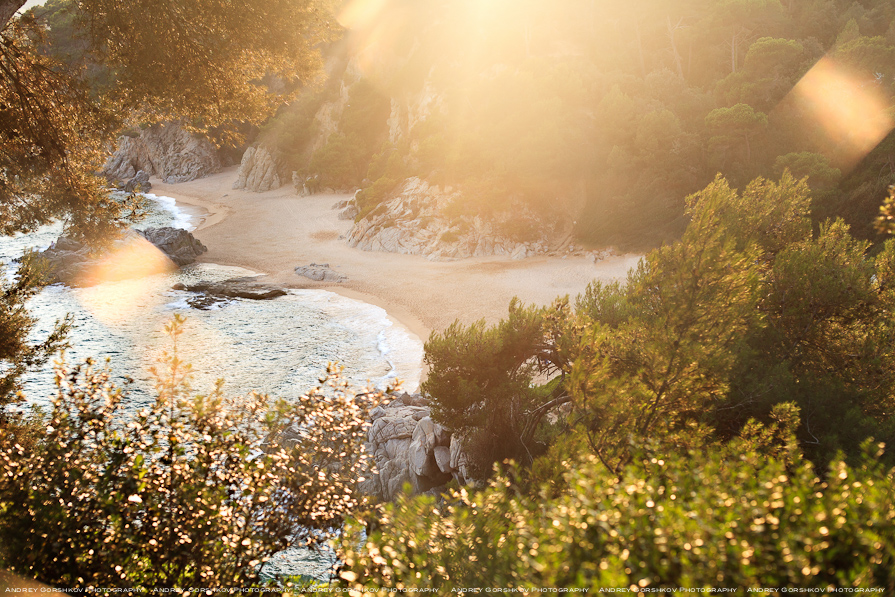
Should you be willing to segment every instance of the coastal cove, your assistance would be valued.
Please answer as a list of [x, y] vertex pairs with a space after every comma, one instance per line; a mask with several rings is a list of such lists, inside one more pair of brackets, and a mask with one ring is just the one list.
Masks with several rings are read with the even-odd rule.
[[[383, 388], [398, 379], [412, 392], [419, 384], [422, 341], [405, 327], [395, 324], [380, 307], [320, 289], [287, 289], [285, 295], [273, 300], [216, 299], [206, 308], [191, 308], [202, 295], [177, 288], [203, 282], [220, 282], [234, 278], [257, 279], [261, 274], [244, 268], [205, 262], [187, 266], [177, 271], [80, 287], [53, 284], [31, 299], [29, 306], [38, 321], [33, 335], [49, 334], [56, 321], [70, 314], [74, 324], [65, 361], [71, 366], [91, 357], [101, 366], [111, 358], [113, 380], [129, 391], [125, 403], [127, 412], [152, 403], [154, 379], [149, 369], [172, 347], [162, 328], [178, 313], [186, 317], [185, 332], [178, 341], [178, 354], [192, 369], [192, 387], [201, 394], [210, 390], [217, 379], [224, 379], [226, 393], [241, 396], [253, 390], [293, 400], [312, 387], [331, 361], [343, 366], [346, 379], [355, 387], [374, 386]], [[213, 215], [202, 209], [177, 203], [170, 197], [147, 193], [148, 215], [136, 228], [171, 226], [192, 230]], [[51, 245], [63, 229], [57, 222], [30, 234], [2, 239], [0, 260], [10, 263], [5, 272], [8, 278], [14, 274], [13, 260], [28, 248], [41, 249]], [[25, 393], [30, 404], [46, 407], [55, 392], [52, 362], [24, 376]]]
[[[588, 255], [538, 256], [516, 261], [505, 257], [477, 257], [451, 261], [432, 261], [420, 256], [349, 248], [345, 240], [352, 226], [351, 220], [340, 220], [333, 206], [352, 195], [320, 193], [309, 197], [298, 197], [290, 186], [260, 193], [231, 189], [236, 177], [236, 166], [210, 176], [185, 183], [167, 184], [152, 178], [154, 192], [175, 198], [180, 203], [206, 210], [209, 214], [193, 233], [210, 249], [198, 261], [240, 267], [265, 274], [263, 282], [290, 288], [320, 288], [381, 307], [395, 320], [423, 340], [457, 320], [466, 325], [481, 319], [493, 324], [506, 316], [509, 302], [515, 296], [527, 304], [545, 305], [566, 294], [574, 299], [590, 282], [622, 280], [641, 258], [638, 254], [612, 255], [596, 262]], [[313, 281], [294, 272], [296, 267], [323, 262], [346, 279], [340, 282]]]

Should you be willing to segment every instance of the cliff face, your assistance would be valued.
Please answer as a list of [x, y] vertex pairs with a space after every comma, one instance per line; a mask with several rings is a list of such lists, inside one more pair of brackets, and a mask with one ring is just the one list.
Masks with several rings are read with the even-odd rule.
[[[331, 135], [339, 133], [342, 114], [349, 101], [349, 88], [362, 77], [354, 61], [343, 62], [335, 55], [327, 63], [321, 84], [338, 90], [321, 101], [314, 101], [314, 96], [320, 94], [326, 96], [326, 92], [318, 92], [314, 85], [298, 100], [316, 107], [301, 139], [299, 156], [286, 155], [279, 136], [289, 125], [275, 125], [253, 146], [248, 148], [243, 155], [234, 189], [243, 189], [255, 192], [263, 192], [278, 188], [290, 182], [295, 183], [298, 191], [305, 178], [299, 176], [295, 170], [307, 171], [312, 156], [326, 144]], [[291, 132], [287, 131], [285, 136], [292, 136]]]
[[457, 191], [434, 186], [414, 177], [406, 180], [400, 193], [355, 224], [348, 236], [349, 245], [363, 250], [392, 252], [425, 256], [431, 260], [441, 260], [496, 255], [522, 259], [548, 250], [548, 243], [544, 241], [518, 242], [500, 233], [495, 222], [489, 222], [479, 217], [448, 217], [444, 212], [461, 194]]
[[103, 169], [103, 174], [112, 180], [127, 180], [133, 178], [140, 169], [149, 174], [158, 176], [166, 183], [184, 182], [210, 175], [220, 170], [222, 166], [215, 147], [207, 138], [195, 135], [186, 131], [177, 123], [154, 125], [141, 131], [138, 137], [120, 136], [117, 151], [108, 159]]
[[270, 149], [264, 146], [246, 148], [237, 175], [237, 179], [232, 188], [237, 189], [244, 189], [256, 192], [263, 192], [279, 188], [283, 185], [280, 173], [283, 165], [274, 156]]

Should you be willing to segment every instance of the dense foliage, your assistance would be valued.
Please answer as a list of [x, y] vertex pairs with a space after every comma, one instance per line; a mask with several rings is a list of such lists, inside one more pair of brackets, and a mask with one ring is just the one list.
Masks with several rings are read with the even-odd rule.
[[757, 178], [740, 193], [721, 178], [688, 199], [690, 223], [680, 240], [648, 253], [623, 286], [594, 284], [571, 308], [561, 302], [552, 309], [524, 309], [512, 302], [508, 319], [492, 327], [455, 325], [432, 336], [426, 346], [430, 371], [425, 388], [435, 400], [434, 410], [442, 423], [468, 436], [467, 446], [482, 471], [507, 457], [529, 463], [532, 434], [525, 421], [541, 422], [539, 406], [562, 396], [573, 408], [562, 424], [567, 433], [578, 434], [610, 471], [619, 471], [630, 461], [629, 438], [658, 439], [685, 449], [736, 436], [751, 417], [766, 422], [775, 405], [794, 401], [803, 413], [797, 436], [807, 456], [821, 466], [841, 450], [854, 455], [863, 439], [872, 436], [890, 443], [895, 437], [895, 376], [887, 364], [895, 355], [892, 282], [895, 241], [888, 241], [874, 257], [867, 242], [853, 238], [842, 220], [826, 222], [813, 232], [807, 184], [786, 174], [777, 183]]
[[779, 459], [753, 451], [745, 440], [726, 449], [666, 455], [663, 450], [638, 450], [636, 460], [612, 476], [593, 455], [580, 462], [565, 462], [567, 491], [556, 497], [546, 488], [541, 494], [521, 494], [506, 478], [498, 478], [482, 491], [459, 490], [440, 503], [429, 497], [404, 497], [363, 519], [369, 532], [365, 539], [349, 535], [345, 542], [340, 585], [383, 595], [390, 589], [433, 587], [443, 594], [465, 587], [537, 589], [545, 587], [630, 589], [634, 594], [661, 588], [694, 587], [723, 587], [745, 591], [747, 587], [786, 587], [826, 591], [829, 587], [895, 590], [895, 500], [891, 472], [879, 462], [879, 452], [866, 447], [854, 468], [837, 460], [820, 476], [789, 445]]
[[[399, 181], [411, 175], [464, 191], [453, 210], [458, 214], [490, 217], [507, 212], [533, 214], [559, 231], [573, 225], [580, 241], [647, 249], [679, 237], [686, 225], [684, 198], [712, 181], [718, 172], [738, 187], [758, 176], [778, 177], [787, 166], [798, 179], [807, 175], [816, 197], [816, 221], [841, 215], [860, 238], [874, 237], [869, 223], [888, 184], [894, 183], [892, 121], [895, 63], [895, 10], [890, 2], [831, 0], [784, 2], [777, 0], [550, 1], [470, 0], [448, 3], [395, 0], [370, 8], [362, 19], [348, 19], [351, 74], [392, 100], [391, 112], [370, 114], [369, 127], [390, 127], [377, 151], [352, 154], [347, 129], [335, 132], [325, 161], [317, 161], [311, 169], [343, 180], [343, 161], [364, 157], [355, 163], [352, 184], [363, 186], [366, 212], [395, 191]], [[814, 95], [804, 96], [793, 89], [813, 67], [845, 77], [818, 87]], [[878, 119], [882, 136], [854, 149], [861, 130]], [[860, 95], [876, 94], [887, 113], [868, 109]]]
[[[264, 584], [259, 575], [270, 556], [290, 545], [319, 545], [362, 500], [355, 487], [368, 465], [362, 443], [369, 425], [369, 410], [377, 404], [379, 394], [353, 393], [334, 369], [296, 403], [275, 402], [256, 394], [240, 398], [225, 398], [219, 386], [205, 396], [189, 391], [189, 368], [177, 359], [176, 346], [157, 377], [157, 401], [132, 415], [123, 409], [124, 391], [111, 385], [108, 374], [88, 363], [58, 374], [59, 393], [49, 414], [38, 423], [44, 432], [28, 449], [0, 433], [0, 568], [59, 587], [92, 587], [145, 589], [173, 587], [246, 587]], [[167, 327], [174, 337], [181, 331], [179, 318]], [[289, 426], [293, 431], [290, 442], [281, 432]]]

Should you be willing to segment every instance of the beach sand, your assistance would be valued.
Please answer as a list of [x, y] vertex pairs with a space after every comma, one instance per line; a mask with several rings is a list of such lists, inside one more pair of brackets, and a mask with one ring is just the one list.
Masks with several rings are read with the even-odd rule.
[[[606, 281], [621, 279], [638, 263], [639, 254], [610, 257], [595, 263], [587, 256], [550, 257], [542, 256], [515, 261], [505, 257], [485, 257], [439, 262], [419, 256], [351, 249], [340, 236], [347, 235], [353, 222], [338, 219], [334, 204], [351, 195], [321, 194], [299, 198], [290, 185], [263, 194], [231, 189], [237, 175], [235, 166], [217, 174], [186, 183], [166, 184], [153, 178], [151, 192], [206, 209], [209, 215], [194, 233], [209, 249], [200, 261], [244, 267], [267, 275], [266, 282], [293, 288], [320, 288], [380, 306], [395, 320], [425, 341], [432, 330], [441, 331], [457, 319], [466, 325], [483, 318], [491, 324], [506, 317], [509, 302], [515, 295], [527, 304], [549, 305], [557, 296], [569, 295], [574, 299], [594, 278]], [[293, 268], [312, 263], [328, 263], [331, 269], [348, 277], [340, 284], [313, 281], [295, 273]]]

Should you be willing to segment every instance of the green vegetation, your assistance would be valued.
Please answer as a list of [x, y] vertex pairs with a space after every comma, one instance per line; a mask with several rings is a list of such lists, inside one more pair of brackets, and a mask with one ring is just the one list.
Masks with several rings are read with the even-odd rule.
[[[476, 474], [493, 477], [485, 490], [454, 490], [440, 500], [406, 496], [358, 519], [368, 533], [364, 541], [354, 528], [343, 541], [342, 586], [358, 589], [434, 587], [444, 592], [466, 586], [630, 588], [635, 592], [656, 587], [874, 587], [895, 591], [895, 500], [893, 458], [867, 438], [893, 442], [895, 379], [888, 364], [895, 349], [892, 282], [895, 241], [887, 241], [876, 256], [869, 255], [869, 243], [853, 238], [841, 219], [812, 228], [808, 184], [785, 173], [778, 183], [758, 178], [739, 193], [721, 177], [687, 200], [690, 223], [680, 240], [649, 253], [623, 286], [594, 284], [572, 305], [562, 299], [549, 308], [526, 308], [512, 301], [507, 319], [494, 326], [457, 324], [431, 337], [425, 348], [434, 416], [462, 436]], [[878, 224], [886, 228], [892, 201], [891, 193]], [[810, 155], [792, 158], [817, 164]]]
[[[493, 327], [455, 325], [431, 337], [425, 348], [430, 375], [423, 388], [435, 399], [434, 414], [446, 425], [468, 436], [467, 447], [481, 472], [508, 457], [526, 464], [545, 447], [531, 444], [543, 414], [539, 405], [570, 403], [573, 411], [564, 423], [565, 433], [578, 434], [609, 471], [619, 472], [631, 461], [630, 440], [655, 440], [687, 450], [734, 437], [753, 419], [767, 423], [776, 405], [792, 401], [801, 409], [802, 420], [794, 430], [807, 457], [821, 467], [841, 450], [852, 456], [867, 436], [890, 442], [895, 434], [895, 376], [886, 364], [895, 354], [891, 271], [895, 262], [895, 241], [888, 241], [876, 257], [868, 255], [869, 243], [853, 238], [842, 220], [828, 222], [812, 233], [808, 185], [785, 174], [778, 183], [757, 179], [739, 193], [721, 177], [688, 200], [689, 225], [681, 240], [648, 253], [624, 286], [595, 284], [571, 306], [562, 300], [549, 309], [524, 309], [513, 301], [508, 319]], [[557, 432], [549, 428], [540, 433], [546, 439]]]
[[[120, 412], [124, 393], [88, 363], [61, 375], [53, 410], [30, 421], [9, 411], [21, 374], [62, 346], [66, 321], [43, 342], [31, 343], [25, 303], [41, 282], [35, 263], [26, 259], [17, 279], [0, 290], [0, 566], [60, 587], [258, 586], [265, 558], [296, 540], [314, 544], [355, 514], [342, 543], [341, 583], [358, 589], [474, 586], [633, 587], [720, 586], [878, 587], [895, 592], [895, 496], [891, 454], [873, 446], [895, 440], [895, 240], [883, 241], [871, 228], [880, 198], [891, 189], [875, 223], [879, 234], [892, 233], [895, 203], [892, 131], [855, 165], [845, 136], [830, 135], [787, 98], [795, 83], [825, 54], [891, 108], [895, 57], [895, 4], [881, 1], [684, 0], [430, 3], [405, 0], [400, 29], [378, 33], [401, 58], [352, 86], [336, 130], [312, 155], [313, 116], [332, 89], [307, 93], [264, 129], [274, 147], [294, 165], [306, 160], [328, 186], [364, 185], [360, 213], [371, 213], [408, 175], [463, 189], [465, 199], [450, 206], [455, 215], [539, 214], [547, 227], [575, 215], [580, 240], [654, 247], [624, 284], [592, 284], [582, 296], [538, 308], [511, 302], [507, 319], [493, 326], [454, 324], [425, 344], [434, 417], [464, 439], [474, 477], [492, 480], [484, 491], [460, 490], [440, 499], [411, 497], [361, 513], [354, 487], [364, 465], [363, 442], [375, 396], [351, 394], [336, 375], [291, 406], [254, 395], [236, 402], [215, 391], [194, 396], [175, 352], [158, 378], [158, 402], [129, 420]], [[9, 235], [64, 216], [72, 233], [91, 240], [109, 236], [121, 215], [93, 177], [104, 146], [123, 125], [181, 116], [198, 129], [264, 121], [282, 100], [260, 83], [267, 76], [307, 80], [315, 63], [315, 44], [329, 35], [328, 5], [294, 0], [234, 3], [210, 0], [161, 7], [153, 1], [78, 0], [76, 14], [53, 1], [43, 11], [57, 20], [48, 32], [28, 18], [1, 21], [0, 56], [0, 233]], [[417, 97], [429, 84], [439, 92], [394, 144], [386, 140], [392, 98]], [[300, 431], [291, 447], [264, 441], [289, 425]], [[0, 18], [18, 5], [18, 0], [0, 0]], [[71, 43], [68, 29], [86, 31], [84, 42]], [[508, 222], [520, 237], [531, 232]]]
[[507, 478], [498, 478], [481, 492], [455, 491], [441, 505], [429, 497], [402, 498], [366, 519], [371, 530], [363, 543], [356, 525], [343, 543], [345, 567], [340, 574], [342, 587], [365, 588], [373, 595], [387, 595], [386, 589], [435, 587], [442, 595], [463, 587], [546, 587], [631, 589], [636, 595], [655, 588], [724, 587], [744, 591], [749, 587], [818, 588], [851, 587], [895, 589], [895, 494], [891, 486], [891, 473], [878, 462], [879, 452], [866, 448], [854, 467], [837, 460], [820, 476], [788, 446], [785, 458], [773, 458], [750, 449], [747, 442], [738, 442], [723, 450], [668, 454], [657, 447], [637, 451], [636, 461], [612, 476], [592, 455], [577, 462], [564, 462], [566, 491], [555, 497], [548, 491], [523, 495]]
[[[380, 96], [393, 99], [392, 126], [398, 135], [383, 146], [353, 142], [350, 122], [343, 121], [310, 170], [345, 185], [363, 185], [364, 215], [395, 192], [401, 179], [414, 175], [463, 192], [452, 214], [497, 219], [531, 212], [548, 228], [574, 225], [579, 242], [645, 250], [680, 237], [686, 225], [684, 198], [710, 183], [719, 172], [737, 188], [760, 176], [777, 178], [787, 166], [798, 177], [809, 175], [816, 195], [815, 222], [841, 215], [859, 237], [880, 240], [869, 224], [881, 196], [895, 179], [890, 157], [895, 139], [890, 131], [876, 151], [849, 156], [847, 134], [829, 133], [831, 114], [812, 114], [818, 100], [796, 101], [791, 91], [804, 75], [825, 55], [860, 89], [877, 92], [891, 112], [895, 90], [895, 12], [890, 3], [837, 0], [809, 2], [680, 0], [639, 2], [572, 0], [566, 2], [493, 0], [485, 7], [471, 0], [446, 5], [430, 2], [393, 1], [368, 23], [379, 60], [361, 80]], [[382, 126], [390, 106], [375, 114], [371, 98], [368, 126]], [[383, 155], [396, 166], [384, 173]], [[352, 33], [364, 39], [366, 28]]]
[[[369, 428], [369, 413], [381, 394], [351, 393], [335, 369], [328, 372], [319, 385], [292, 405], [257, 395], [227, 399], [219, 386], [204, 396], [189, 391], [189, 368], [177, 358], [175, 342], [174, 350], [162, 363], [164, 370], [157, 373], [157, 402], [129, 417], [122, 409], [125, 392], [110, 385], [109, 374], [88, 363], [58, 374], [59, 393], [49, 414], [33, 424], [43, 432], [27, 449], [5, 433], [0, 436], [0, 568], [58, 587], [117, 587], [147, 590], [170, 587], [242, 588], [265, 585], [259, 575], [268, 557], [290, 545], [320, 545], [363, 500], [356, 492], [357, 479], [369, 465], [360, 440]], [[289, 425], [300, 431], [289, 441], [275, 439]], [[182, 319], [178, 318], [166, 329], [174, 338], [181, 332]]]

